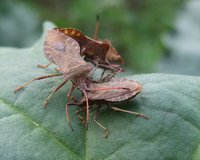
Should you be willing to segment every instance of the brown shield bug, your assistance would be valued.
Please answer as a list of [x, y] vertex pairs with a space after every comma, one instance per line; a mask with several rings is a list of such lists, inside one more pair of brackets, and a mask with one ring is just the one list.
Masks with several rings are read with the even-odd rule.
[[[86, 126], [89, 120], [89, 108], [88, 93], [87, 91], [89, 90], [86, 84], [86, 78], [90, 84], [90, 80], [88, 80], [88, 74], [92, 72], [93, 67], [94, 66], [89, 63], [85, 62], [80, 55], [80, 48], [77, 42], [73, 39], [62, 32], [53, 29], [53, 30], [49, 31], [45, 42], [44, 49], [45, 56], [53, 63], [55, 63], [59, 68], [59, 69], [63, 74], [65, 80], [71, 80], [75, 87], [72, 87], [72, 88], [68, 94], [69, 97], [74, 88], [76, 87], [81, 90], [85, 97], [86, 103], [86, 116], [87, 114], [86, 121]], [[70, 126], [72, 125], [69, 122]]]
[[73, 39], [72, 38], [54, 30], [50, 30], [47, 34], [44, 44], [44, 53], [46, 57], [51, 63], [55, 63], [57, 65], [58, 69], [61, 73], [53, 75], [47, 75], [36, 78], [17, 88], [15, 91], [17, 91], [21, 89], [33, 81], [51, 77], [63, 75], [65, 80], [77, 79], [78, 76], [82, 77], [81, 80], [86, 78], [88, 74], [92, 71], [93, 67], [93, 65], [84, 61], [80, 55], [80, 47], [78, 43]]
[[[65, 33], [65, 30], [53, 29], [47, 33], [44, 44], [44, 53], [46, 57], [50, 62], [55, 64], [58, 68], [59, 73], [55, 74], [42, 76], [35, 78], [21, 86], [14, 91], [16, 92], [23, 88], [27, 85], [34, 81], [52, 77], [60, 76], [64, 76], [64, 82], [57, 87], [52, 92], [47, 98], [45, 102], [45, 106], [47, 105], [48, 101], [52, 95], [57, 92], [69, 79], [73, 84], [67, 95], [70, 97], [73, 90], [76, 87], [82, 92], [84, 96], [80, 103], [76, 103], [82, 106], [86, 103], [86, 107], [82, 107], [82, 110], [86, 112], [86, 123], [85, 121], [86, 127], [89, 121], [89, 109], [92, 107], [89, 107], [89, 101], [94, 102], [102, 101], [110, 104], [110, 103], [119, 101], [123, 101], [135, 96], [140, 92], [140, 86], [138, 83], [124, 79], [111, 80], [111, 82], [109, 78], [108, 82], [98, 83], [94, 83], [91, 79], [89, 75], [95, 67], [90, 63], [85, 61], [81, 56], [81, 54], [88, 53], [84, 56], [92, 55], [92, 59], [104, 68], [108, 69], [117, 67], [113, 66], [106, 62], [105, 57], [107, 52], [103, 52], [109, 49], [109, 45], [105, 43], [100, 41], [96, 41], [87, 37], [83, 44], [84, 47], [81, 47], [82, 44], [76, 39], [69, 36]], [[114, 107], [110, 107], [115, 110], [126, 112], [138, 115], [139, 116], [145, 117], [145, 115], [134, 112], [128, 111]], [[66, 114], [70, 127], [72, 128], [69, 118], [68, 111], [68, 105], [75, 103], [67, 103], [66, 106]], [[96, 121], [96, 115], [94, 121], [100, 126], [104, 129], [107, 134], [108, 130], [102, 125]], [[84, 39], [85, 35], [80, 35], [80, 39]], [[77, 32], [72, 33], [77, 35]], [[102, 55], [99, 53], [103, 53]]]
[[[88, 37], [78, 30], [77, 29], [67, 28], [55, 28], [53, 29], [73, 38], [74, 39], [79, 43], [80, 47], [80, 53], [82, 57], [83, 55], [85, 60], [94, 64], [98, 67], [108, 70], [110, 70], [112, 75], [108, 78], [106, 79], [110, 79], [111, 78], [122, 71], [124, 70], [118, 65], [112, 64], [106, 59], [107, 52], [108, 54], [108, 55], [111, 59], [112, 54], [109, 54], [116, 49], [112, 48], [114, 47], [109, 46], [110, 42], [104, 41], [106, 42], [100, 41], [98, 41]], [[105, 70], [102, 74], [101, 78], [103, 77]]]
[[90, 58], [96, 61], [100, 64], [105, 63], [106, 59], [106, 53], [107, 53], [109, 48], [109, 44], [102, 42], [97, 41], [85, 35], [80, 31], [76, 29], [72, 28], [54, 28], [54, 30], [58, 31], [67, 35], [68, 36], [72, 37], [74, 39], [79, 43], [81, 50], [80, 54], [82, 55], [80, 56], [86, 56], [86, 58]]
[[87, 77], [87, 74], [93, 69], [93, 65], [84, 61], [82, 57], [80, 55], [80, 47], [78, 43], [72, 38], [60, 32], [54, 30], [50, 30], [52, 31], [49, 31], [46, 37], [44, 44], [44, 53], [47, 59], [51, 62], [56, 64], [61, 72], [63, 73], [64, 77], [64, 79], [72, 79], [78, 76], [85, 77]]
[[[139, 94], [141, 90], [141, 85], [136, 82], [133, 80], [129, 80], [125, 78], [118, 78], [114, 79], [114, 78], [109, 81], [110, 82], [96, 83], [87, 83], [87, 97], [90, 102], [90, 103], [98, 105], [96, 112], [94, 115], [94, 120], [100, 127], [104, 129], [105, 133], [105, 136], [107, 136], [109, 132], [107, 128], [97, 121], [97, 116], [102, 103], [105, 103], [109, 105], [111, 109], [132, 114], [148, 119], [148, 117], [143, 114], [136, 112], [126, 110], [118, 108], [119, 107], [113, 107], [112, 104], [116, 102], [121, 102], [132, 98]], [[68, 103], [66, 106], [66, 112], [68, 115], [68, 106], [71, 105], [77, 105], [82, 106], [86, 103], [86, 99], [87, 98], [83, 97], [80, 102]], [[84, 112], [86, 109], [82, 107], [82, 109], [77, 111], [76, 114], [79, 114], [80, 112]], [[71, 127], [71, 125], [69, 119], [68, 118], [68, 122]], [[69, 117], [69, 116], [70, 115], [66, 116]], [[82, 116], [81, 119], [83, 119]]]
[[111, 64], [110, 63], [111, 61], [115, 61], [119, 62], [123, 64], [125, 62], [124, 61], [120, 55], [115, 49], [112, 45], [110, 41], [106, 40], [100, 40], [97, 38], [99, 27], [99, 18], [97, 18], [97, 20], [95, 32], [93, 37], [95, 37], [93, 39], [87, 36], [80, 31], [76, 29], [72, 28], [54, 28], [54, 29], [67, 35], [71, 37], [77, 41], [79, 43], [81, 50], [80, 54], [83, 56], [85, 56], [85, 59], [89, 61], [102, 68], [111, 70], [115, 72], [123, 71], [121, 67], [117, 65]]
[[[50, 97], [56, 92], [69, 80], [70, 80], [75, 84], [77, 88], [81, 90], [86, 98], [86, 100], [87, 108], [86, 106], [88, 116], [89, 118], [89, 105], [87, 97], [86, 87], [85, 82], [88, 75], [93, 69], [93, 65], [84, 61], [82, 57], [80, 55], [80, 47], [78, 43], [72, 38], [62, 33], [55, 30], [52, 30], [47, 33], [44, 44], [44, 53], [46, 57], [51, 63], [55, 63], [57, 65], [58, 69], [61, 73], [57, 74], [49, 75], [47, 75], [35, 78], [21, 86], [16, 89], [15, 92], [16, 92], [23, 88], [30, 83], [36, 80], [39, 80], [52, 77], [59, 76], [63, 75], [64, 79], [64, 82], [56, 88], [53, 91], [46, 100], [45, 102], [45, 106], [46, 106]], [[73, 88], [69, 91], [68, 96], [72, 92]]]

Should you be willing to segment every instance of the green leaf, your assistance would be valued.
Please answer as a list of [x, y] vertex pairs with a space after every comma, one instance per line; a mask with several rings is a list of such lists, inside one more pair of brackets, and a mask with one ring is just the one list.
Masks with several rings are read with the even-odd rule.
[[[72, 132], [67, 123], [65, 115], [65, 105], [67, 102], [66, 93], [69, 87], [70, 83], [57, 92], [51, 99], [47, 108], [43, 109], [43, 105], [46, 98], [54, 88], [63, 82], [63, 77], [52, 78], [35, 82], [31, 84], [15, 94], [14, 89], [24, 83], [35, 77], [52, 73], [55, 73], [54, 66], [47, 69], [41, 69], [36, 67], [37, 64], [47, 64], [48, 62], [42, 52], [44, 35], [38, 42], [30, 48], [19, 49], [13, 48], [0, 48], [0, 73], [1, 71], [0, 83], [0, 159], [6, 160], [15, 159], [23, 160], [32, 159], [38, 159], [42, 160], [57, 159], [61, 160], [70, 159], [86, 159], [90, 160], [103, 159], [109, 160], [114, 159], [133, 160], [131, 159], [142, 160], [162, 160], [166, 159], [181, 160], [186, 160], [191, 159], [196, 160], [200, 159], [200, 149], [199, 145], [200, 139], [200, 77], [174, 75], [156, 74], [139, 75], [126, 77], [134, 79], [142, 85], [142, 92], [135, 98], [121, 104], [116, 104], [124, 109], [140, 112], [151, 118], [148, 120], [125, 113], [116, 112], [105, 106], [99, 114], [98, 121], [110, 130], [110, 136], [105, 140], [102, 129], [95, 124], [92, 119], [93, 111], [91, 114], [91, 119], [89, 123], [89, 128], [85, 129], [73, 112], [79, 108], [76, 106], [71, 107], [69, 112], [72, 124], [75, 131]], [[53, 27], [51, 23], [46, 23], [45, 31]], [[77, 90], [74, 94], [81, 95]]]

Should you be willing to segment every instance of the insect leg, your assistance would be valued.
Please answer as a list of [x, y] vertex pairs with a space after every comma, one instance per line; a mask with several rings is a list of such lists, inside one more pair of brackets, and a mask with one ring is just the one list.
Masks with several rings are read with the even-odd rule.
[[49, 63], [46, 65], [42, 65], [38, 64], [37, 67], [42, 68], [46, 68], [50, 66], [50, 65], [54, 63], [51, 63], [53, 62]]
[[[86, 108], [82, 108], [82, 109], [77, 110], [75, 113], [78, 118], [81, 118], [79, 119], [83, 122], [81, 123], [85, 123], [85, 119], [81, 116], [80, 117], [80, 113], [86, 111]], [[91, 108], [92, 107], [89, 107], [89, 111]]]
[[142, 117], [146, 119], [149, 119], [149, 117], [148, 117], [143, 114], [136, 112], [125, 110], [117, 107], [113, 107], [112, 105], [111, 109], [115, 110], [113, 111], [118, 111], [132, 114]]
[[17, 92], [32, 82], [36, 80], [46, 79], [47, 78], [59, 76], [62, 76], [64, 74], [50, 74], [52, 75], [47, 75], [38, 77], [31, 80], [22, 85], [17, 88], [16, 88], [14, 92]]
[[100, 81], [101, 82], [105, 79], [103, 77], [106, 71], [105, 68], [101, 74]]
[[55, 71], [58, 73], [62, 72], [60, 68], [55, 68]]
[[68, 106], [70, 105], [74, 105], [74, 103], [67, 103], [66, 106], [66, 117], [69, 125], [72, 131], [74, 131], [74, 129], [72, 127], [69, 116], [68, 111]]
[[98, 67], [98, 62], [96, 65], [95, 63], [95, 67], [91, 70], [93, 71], [89, 71], [91, 72], [87, 75], [87, 77], [91, 77], [94, 73]]
[[46, 98], [44, 106], [45, 109], [48, 104], [48, 100], [51, 98], [53, 94], [59, 90], [68, 80], [66, 80], [62, 83], [52, 91], [50, 95]]
[[106, 69], [111, 70], [113, 69], [107, 66], [109, 65], [100, 64], [96, 61], [91, 59], [90, 61], [94, 64], [95, 67], [93, 69], [87, 76], [87, 77], [91, 77], [96, 70], [96, 69], [100, 67], [101, 69], [102, 67], [103, 71], [101, 74], [100, 79], [98, 82], [100, 81], [101, 82], [105, 73]]
[[98, 65], [97, 67], [110, 70], [112, 71], [116, 69], [115, 68], [108, 64], [101, 64], [99, 63], [95, 60], [90, 59], [90, 62], [94, 64], [95, 65], [99, 64]]
[[72, 86], [71, 85], [69, 92], [68, 90], [67, 97], [69, 99], [73, 99], [71, 100], [75, 103], [78, 103], [79, 101], [73, 96], [71, 94], [75, 88], [75, 85], [73, 83]]
[[85, 120], [79, 113], [83, 112], [87, 109], [83, 108], [81, 109], [80, 109], [75, 112], [76, 116], [80, 119], [82, 124], [86, 123], [85, 122]]
[[75, 85], [73, 83], [69, 90], [67, 94], [67, 98], [70, 99], [72, 98], [71, 94], [73, 91], [75, 87]]
[[88, 126], [89, 118], [89, 104], [87, 92], [84, 90], [82, 90], [85, 97], [86, 103], [86, 125], [85, 123], [86, 127]]
[[80, 101], [82, 102], [74, 103], [67, 103], [66, 106], [66, 117], [69, 125], [72, 130], [73, 131], [74, 131], [73, 127], [72, 127], [69, 116], [68, 109], [69, 105], [80, 105], [84, 102]]
[[100, 107], [98, 107], [95, 113], [93, 118], [94, 122], [98, 125], [103, 129], [105, 133], [104, 137], [107, 138], [108, 134], [109, 134], [109, 130], [105, 127], [99, 122], [98, 123], [97, 118], [99, 111]]
[[122, 72], [124, 70], [121, 68], [119, 68], [119, 70], [109, 74], [108, 75], [104, 77], [102, 81], [105, 82], [106, 81], [107, 82], [111, 80], [114, 76]]

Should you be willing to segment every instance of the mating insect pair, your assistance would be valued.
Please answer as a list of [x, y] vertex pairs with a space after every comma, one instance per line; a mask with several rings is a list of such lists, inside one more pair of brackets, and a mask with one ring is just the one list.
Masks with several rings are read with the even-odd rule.
[[[57, 87], [52, 92], [47, 98], [45, 102], [45, 108], [48, 103], [48, 101], [55, 92], [57, 92], [69, 79], [73, 84], [67, 94], [69, 98], [76, 87], [82, 92], [83, 96], [79, 102], [69, 103], [66, 104], [66, 115], [69, 124], [72, 129], [68, 113], [68, 106], [76, 104], [82, 107], [75, 113], [80, 117], [79, 113], [84, 112], [86, 113], [86, 117], [85, 124], [87, 126], [89, 121], [90, 109], [92, 108], [89, 104], [89, 102], [93, 103], [98, 104], [99, 101], [110, 104], [114, 102], [123, 101], [133, 97], [137, 95], [141, 90], [141, 86], [134, 81], [121, 78], [115, 79], [111, 78], [116, 74], [122, 71], [121, 67], [117, 65], [110, 64], [110, 59], [106, 57], [107, 54], [116, 55], [112, 57], [119, 57], [115, 59], [118, 60], [120, 56], [114, 49], [111, 44], [104, 41], [91, 39], [79, 31], [74, 29], [60, 29], [56, 28], [48, 31], [44, 44], [44, 53], [46, 57], [49, 61], [57, 66], [58, 74], [47, 75], [35, 78], [32, 80], [17, 88], [15, 91], [16, 92], [23, 88], [30, 83], [36, 80], [59, 76], [63, 76], [64, 82]], [[110, 70], [113, 75], [100, 82], [96, 82], [92, 80], [91, 75], [96, 67], [100, 67], [106, 70]], [[137, 115], [142, 117], [147, 118], [145, 115], [138, 113], [121, 109], [116, 107], [111, 106], [112, 109]], [[109, 130], [96, 120], [97, 114], [101, 106], [99, 106], [95, 115], [94, 120], [99, 126], [103, 128], [107, 136]], [[43, 68], [48, 67], [48, 66], [43, 66]]]

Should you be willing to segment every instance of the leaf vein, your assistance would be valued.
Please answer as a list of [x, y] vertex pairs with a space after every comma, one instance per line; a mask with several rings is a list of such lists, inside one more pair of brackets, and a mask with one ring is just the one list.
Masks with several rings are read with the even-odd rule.
[[25, 113], [24, 114], [21, 110], [17, 109], [17, 107], [3, 99], [4, 98], [0, 98], [0, 101], [10, 108], [11, 109], [18, 113], [21, 116], [25, 119], [27, 120], [35, 126], [43, 130], [49, 137], [55, 139], [53, 140], [57, 140], [55, 141], [62, 146], [67, 150], [77, 159], [81, 159], [81, 157], [80, 157], [66, 144], [61, 141], [58, 137], [51, 133], [50, 132], [48, 129], [42, 126], [40, 126], [42, 125], [36, 122], [32, 119]]

